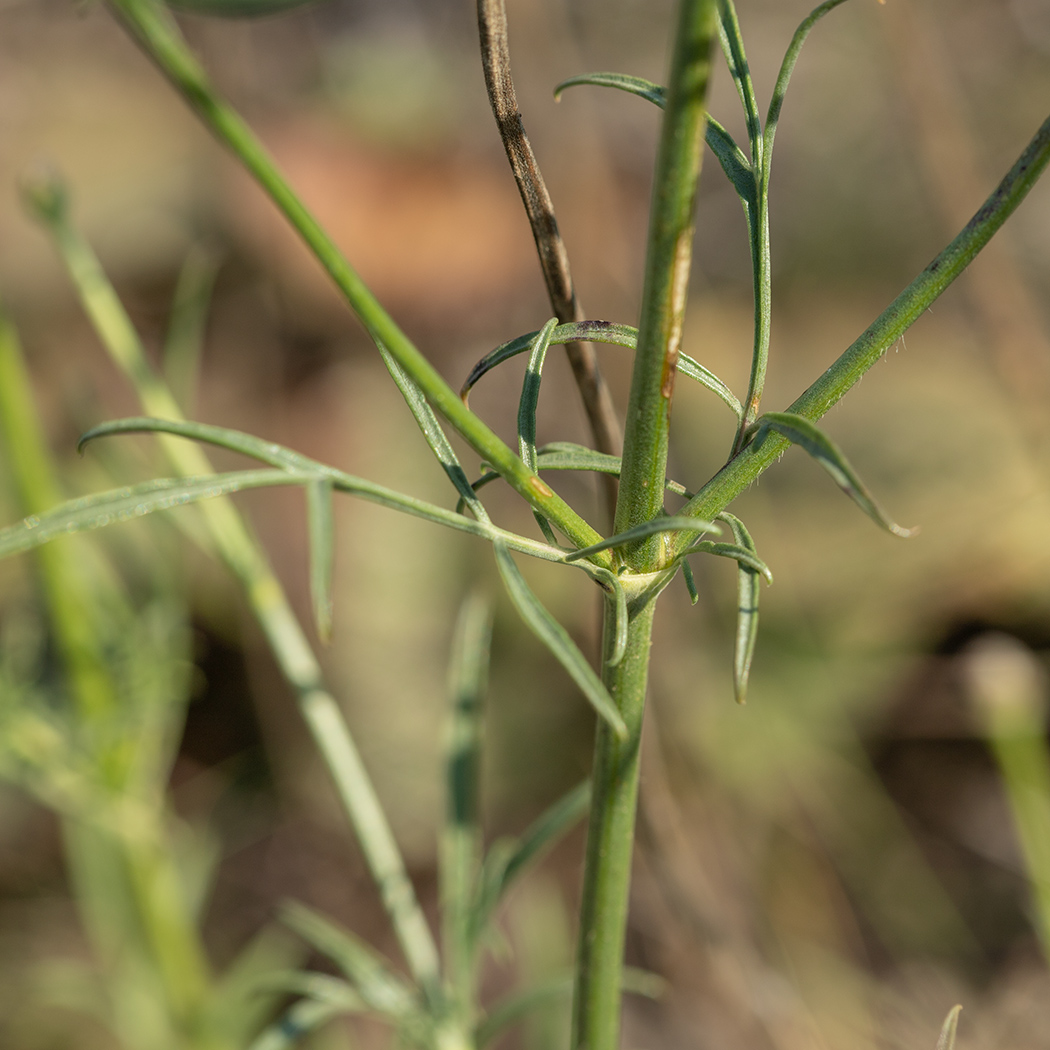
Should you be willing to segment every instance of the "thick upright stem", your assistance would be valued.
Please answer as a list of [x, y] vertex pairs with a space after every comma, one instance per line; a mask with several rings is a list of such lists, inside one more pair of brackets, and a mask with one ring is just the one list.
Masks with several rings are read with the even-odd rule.
[[[584, 884], [581, 905], [573, 1015], [572, 1046], [575, 1050], [615, 1050], [619, 1041], [622, 965], [638, 785], [641, 730], [647, 684], [649, 654], [655, 601], [650, 600], [639, 611], [631, 613], [626, 654], [615, 668], [606, 667], [604, 680], [628, 727], [628, 738], [620, 742], [603, 721], [598, 724], [592, 778], [593, 799], [588, 831]], [[610, 652], [614, 611], [607, 602], [604, 653]]]
[[[705, 101], [709, 76], [711, 48], [717, 25], [715, 0], [682, 0], [654, 181], [644, 286], [638, 341], [629, 400], [615, 532], [620, 532], [650, 520], [662, 512], [670, 414], [691, 265], [695, 202], [705, 127]], [[661, 565], [662, 542], [656, 538], [640, 542], [626, 560], [638, 572], [653, 572]]]

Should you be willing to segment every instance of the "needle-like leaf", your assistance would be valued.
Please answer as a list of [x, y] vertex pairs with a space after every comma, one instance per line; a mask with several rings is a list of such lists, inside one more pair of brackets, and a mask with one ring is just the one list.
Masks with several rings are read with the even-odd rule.
[[[589, 341], [621, 346], [633, 350], [637, 348], [637, 328], [603, 321], [585, 321], [556, 327], [551, 336], [550, 345], [582, 339]], [[472, 369], [460, 392], [461, 397], [466, 400], [471, 389], [488, 371], [507, 360], [530, 349], [539, 332], [532, 332], [501, 345], [482, 358]], [[698, 382], [717, 395], [734, 413], [739, 420], [743, 414], [742, 406], [730, 389], [715, 375], [688, 355], [679, 353], [677, 372]]]
[[564, 628], [539, 601], [528, 586], [504, 542], [494, 538], [493, 543], [498, 567], [509, 596], [525, 623], [565, 669], [600, 716], [604, 719], [619, 738], [626, 739], [627, 728], [608, 691]]
[[589, 547], [566, 554], [565, 561], [570, 562], [588, 557], [603, 550], [614, 548], [657, 534], [679, 531], [688, 531], [700, 533], [709, 532], [720, 534], [721, 530], [717, 524], [697, 518], [687, 517], [661, 516], [633, 527]]
[[752, 428], [756, 442], [761, 442], [764, 430], [773, 431], [801, 447], [822, 465], [846, 494], [875, 522], [894, 535], [906, 538], [915, 534], [917, 529], [902, 528], [891, 520], [876, 502], [838, 447], [811, 421], [800, 415], [792, 413], [766, 413], [758, 419]]
[[325, 642], [330, 641], [332, 616], [332, 578], [334, 555], [334, 531], [333, 486], [331, 478], [322, 478], [306, 482], [307, 517], [309, 544], [310, 586], [318, 635]]
[[[557, 317], [552, 317], [537, 334], [530, 344], [529, 357], [523, 382], [522, 392], [519, 400], [518, 421], [519, 456], [530, 470], [536, 472], [536, 414], [542, 379], [542, 370], [553, 332], [557, 325]], [[547, 520], [541, 513], [533, 512], [546, 540], [553, 546], [559, 545]]]
[[585, 85], [610, 87], [630, 93], [646, 99], [662, 109], [666, 102], [666, 88], [644, 78], [626, 74], [601, 71], [574, 76], [559, 83], [554, 90], [554, 99], [560, 102], [560, 97], [564, 90], [569, 87]]
[[956, 1005], [950, 1011], [945, 1020], [935, 1050], [954, 1050], [958, 1021], [962, 1009], [962, 1005]]
[[225, 495], [245, 489], [278, 485], [301, 484], [315, 475], [293, 475], [281, 469], [240, 471], [195, 478], [169, 478], [159, 479], [70, 501], [45, 514], [30, 516], [20, 523], [0, 529], [0, 558], [22, 552], [67, 534], [96, 529], [116, 523], [135, 519], [151, 513]]
[[[759, 598], [760, 594], [759, 571], [740, 561], [738, 565], [737, 625], [734, 654], [734, 689], [736, 702], [745, 703], [751, 665], [755, 649], [759, 619]], [[722, 512], [718, 519], [728, 523], [738, 544], [754, 554], [755, 547], [751, 535], [741, 520], [728, 512]]]

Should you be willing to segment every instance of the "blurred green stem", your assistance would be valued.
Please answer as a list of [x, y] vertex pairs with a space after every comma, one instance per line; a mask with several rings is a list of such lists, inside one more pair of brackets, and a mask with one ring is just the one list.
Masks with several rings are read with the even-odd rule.
[[[691, 266], [696, 191], [700, 172], [712, 47], [718, 24], [715, 0], [681, 0], [653, 191], [645, 279], [637, 350], [630, 391], [615, 532], [622, 532], [662, 514], [670, 411]], [[640, 745], [655, 597], [670, 574], [662, 573], [667, 542], [661, 534], [630, 547], [624, 557], [632, 571], [620, 576], [628, 601], [627, 647], [623, 659], [612, 668], [608, 662], [614, 642], [615, 608], [606, 601], [603, 649], [603, 679], [629, 729], [622, 742], [602, 723], [597, 728], [592, 786], [593, 792], [582, 895], [573, 1014], [572, 1047], [576, 1050], [616, 1050], [619, 1040], [622, 970], [639, 769]]]

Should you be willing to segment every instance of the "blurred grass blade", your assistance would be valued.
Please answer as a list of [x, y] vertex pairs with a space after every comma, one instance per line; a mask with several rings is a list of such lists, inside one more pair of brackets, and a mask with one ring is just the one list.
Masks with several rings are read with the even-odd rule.
[[956, 1005], [950, 1011], [944, 1023], [935, 1050], [954, 1050], [958, 1021], [962, 1009], [962, 1005]]
[[626, 739], [627, 728], [610, 694], [562, 625], [549, 613], [532, 592], [514, 561], [505, 543], [499, 539], [494, 539], [493, 544], [498, 568], [508, 594], [524, 622], [564, 668], [600, 716], [620, 739]]
[[[634, 351], [637, 346], [637, 328], [602, 321], [585, 321], [556, 327], [551, 337], [551, 345], [578, 340], [617, 345]], [[540, 332], [532, 332], [501, 345], [480, 360], [471, 371], [459, 394], [466, 400], [472, 387], [489, 371], [499, 364], [530, 349]], [[712, 390], [740, 419], [744, 413], [739, 401], [732, 392], [718, 377], [686, 354], [679, 353], [678, 372]]]
[[348, 982], [332, 975], [313, 971], [291, 970], [266, 973], [256, 981], [256, 988], [261, 991], [295, 995], [331, 1004], [349, 1012], [363, 1012], [369, 1009], [368, 1005]]
[[241, 471], [198, 478], [159, 479], [70, 501], [42, 515], [32, 515], [19, 524], [0, 529], [0, 558], [25, 551], [67, 534], [101, 528], [119, 522], [132, 520], [157, 511], [169, 509], [251, 488], [304, 483], [304, 477], [280, 469]]
[[[759, 600], [760, 594], [759, 571], [741, 561], [738, 565], [737, 625], [734, 652], [734, 692], [737, 703], [743, 704], [746, 699], [750, 671], [756, 644], [759, 619]], [[755, 546], [749, 531], [740, 519], [728, 512], [721, 512], [719, 519], [729, 524], [737, 543], [754, 554]]]
[[757, 420], [752, 429], [756, 432], [756, 440], [761, 441], [761, 430], [772, 430], [801, 447], [822, 465], [846, 494], [875, 522], [894, 535], [905, 538], [913, 535], [919, 530], [903, 528], [893, 522], [876, 502], [837, 446], [811, 421], [802, 416], [791, 413], [766, 413]]
[[281, 920], [316, 949], [334, 962], [349, 979], [353, 988], [371, 1010], [402, 1022], [410, 1020], [419, 1013], [418, 999], [410, 987], [392, 970], [387, 962], [366, 942], [310, 908], [297, 902], [288, 902], [281, 909]]
[[318, 634], [322, 641], [329, 642], [331, 635], [332, 611], [332, 579], [334, 559], [334, 532], [333, 483], [329, 477], [307, 481], [306, 486], [310, 576], [310, 588]]
[[560, 97], [564, 90], [572, 86], [588, 85], [614, 88], [636, 95], [653, 103], [663, 109], [666, 101], [666, 89], [660, 85], [641, 77], [613, 72], [594, 72], [568, 78], [557, 85], [554, 90], [554, 99], [560, 102]]
[[582, 782], [559, 799], [538, 817], [517, 840], [500, 840], [492, 846], [485, 860], [478, 888], [473, 920], [475, 937], [481, 935], [492, 913], [512, 884], [534, 864], [586, 815], [591, 802], [591, 785], [588, 779]]
[[[599, 320], [573, 322], [557, 326], [551, 336], [551, 345], [583, 341], [609, 343], [634, 349], [638, 331], [630, 326]], [[539, 332], [533, 331], [502, 344], [483, 357], [472, 369], [460, 391], [460, 396], [466, 404], [471, 389], [486, 373], [499, 364], [529, 349]]]
[[379, 344], [381, 356], [390, 374], [405, 400], [428, 444], [460, 496], [460, 504], [468, 506], [479, 521], [489, 521], [486, 511], [476, 496], [447, 436], [421, 390], [383, 345]]
[[717, 524], [697, 518], [669, 516], [661, 516], [633, 527], [589, 547], [568, 553], [564, 559], [568, 562], [572, 562], [604, 550], [613, 548], [657, 534], [678, 531], [690, 531], [698, 533], [711, 532], [718, 534], [722, 531]]
[[[705, 140], [714, 153], [720, 165], [746, 206], [753, 204], [755, 194], [755, 184], [749, 160], [726, 129], [708, 114]], [[611, 72], [595, 72], [569, 78], [556, 86], [554, 96], [557, 101], [565, 89], [572, 86], [587, 85], [615, 88], [641, 97], [663, 109], [666, 102], [666, 88], [641, 77]]]
[[169, 5], [179, 10], [189, 11], [198, 15], [213, 16], [225, 18], [251, 18], [266, 17], [318, 2], [318, 0], [167, 0]]
[[491, 634], [491, 604], [476, 592], [464, 601], [458, 618], [449, 677], [450, 719], [445, 761], [446, 813], [440, 853], [440, 880], [445, 976], [456, 1006], [467, 1014], [472, 1006], [475, 955], [471, 914], [481, 862], [480, 787], [483, 699], [486, 690]]
[[[474, 1047], [481, 1050], [497, 1036], [535, 1010], [541, 1008], [552, 1001], [569, 998], [573, 991], [573, 974], [568, 974], [547, 980], [523, 991], [508, 995], [494, 1005], [488, 1015], [475, 1029]], [[656, 974], [633, 967], [624, 967], [622, 974], [622, 988], [625, 993], [633, 993], [657, 1000], [666, 992], [667, 982]]]
[[177, 282], [163, 352], [163, 367], [165, 379], [175, 399], [185, 413], [191, 414], [193, 410], [208, 313], [213, 289], [218, 270], [218, 259], [215, 252], [198, 246], [192, 249], [186, 257]]
[[336, 1017], [348, 1012], [344, 1007], [332, 1003], [311, 999], [303, 999], [291, 1006], [278, 1021], [266, 1028], [249, 1046], [249, 1050], [291, 1050], [298, 1045], [303, 1038]]
[[[107, 669], [96, 606], [99, 595], [86, 578], [77, 553], [62, 546], [40, 550], [38, 563], [55, 640], [79, 710], [85, 717], [111, 710], [115, 702], [114, 684]], [[6, 463], [16, 487], [19, 509], [26, 515], [40, 515], [61, 503], [63, 496], [57, 480], [16, 329], [0, 309], [0, 432], [3, 436]]]
[[755, 554], [753, 549], [741, 545], [710, 541], [700, 541], [684, 549], [683, 554], [705, 553], [736, 560], [740, 565], [750, 571], [763, 576], [768, 584], [772, 583], [772, 575], [767, 565]]

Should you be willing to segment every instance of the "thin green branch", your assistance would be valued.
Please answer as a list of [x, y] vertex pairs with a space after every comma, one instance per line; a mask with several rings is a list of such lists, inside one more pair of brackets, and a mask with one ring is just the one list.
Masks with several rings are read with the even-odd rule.
[[[1050, 117], [1044, 122], [1008, 173], [955, 239], [913, 280], [853, 344], [788, 408], [789, 412], [816, 421], [835, 405], [956, 279], [1023, 200], [1050, 163]], [[751, 441], [716, 474], [679, 513], [710, 519], [722, 511], [781, 455], [790, 442], [779, 434], [770, 434], [758, 447]]]
[[336, 284], [372, 338], [384, 346], [422, 390], [435, 409], [449, 421], [479, 455], [494, 467], [523, 497], [578, 546], [596, 542], [601, 537], [514, 454], [482, 420], [467, 409], [441, 375], [402, 332], [282, 176], [261, 143], [236, 112], [219, 98], [201, 65], [191, 53], [171, 15], [157, 0], [111, 0], [111, 7], [138, 42], [222, 144], [228, 147], [276, 204]]

